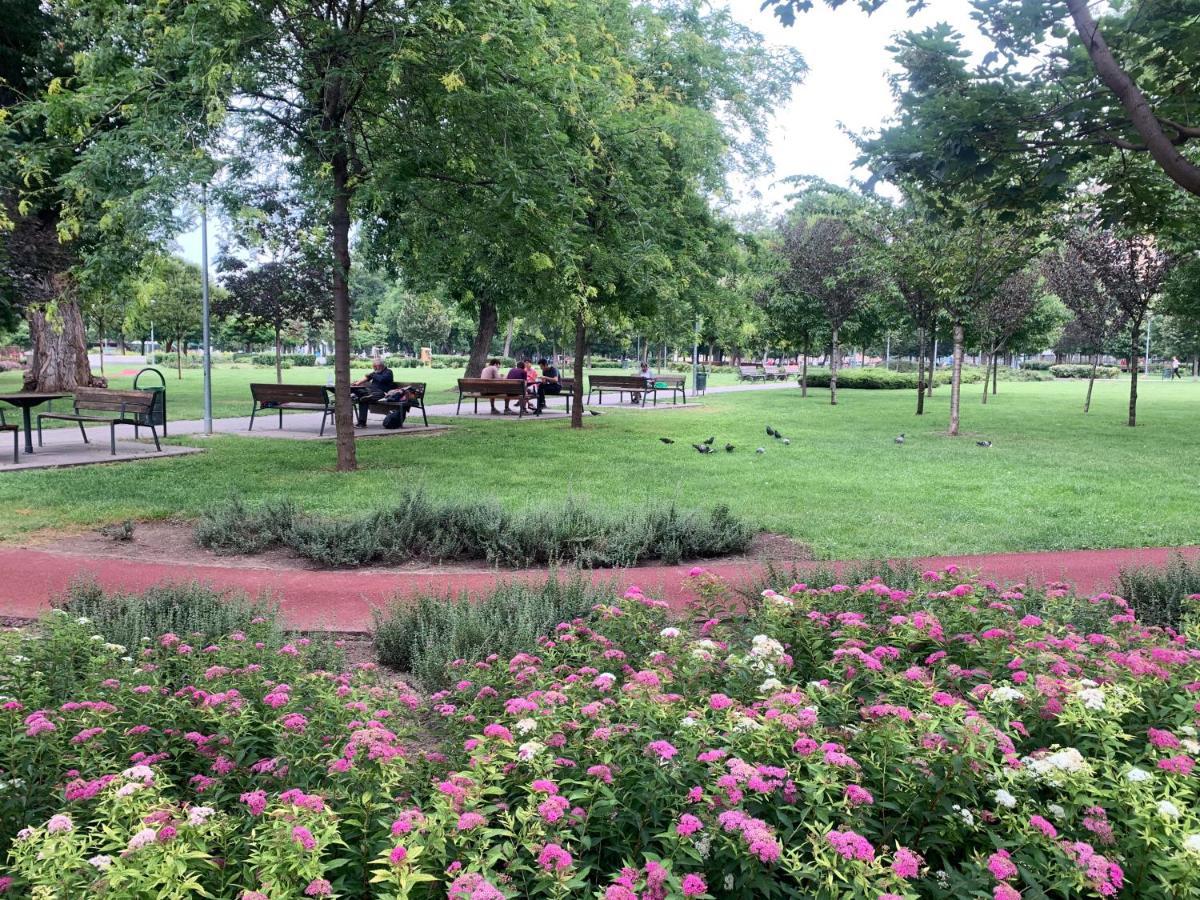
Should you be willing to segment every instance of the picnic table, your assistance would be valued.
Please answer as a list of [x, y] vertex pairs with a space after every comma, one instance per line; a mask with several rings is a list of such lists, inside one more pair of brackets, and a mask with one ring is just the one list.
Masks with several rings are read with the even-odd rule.
[[62, 393], [34, 392], [23, 391], [6, 394], [0, 394], [0, 401], [22, 409], [23, 427], [25, 438], [25, 454], [33, 454], [32, 424], [31, 408], [69, 395]]

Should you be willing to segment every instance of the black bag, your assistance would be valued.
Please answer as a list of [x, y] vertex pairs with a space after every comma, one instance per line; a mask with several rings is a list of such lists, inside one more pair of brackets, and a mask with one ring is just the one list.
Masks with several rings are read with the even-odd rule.
[[382, 428], [392, 430], [402, 428], [406, 415], [406, 410], [402, 408], [388, 411], [382, 422]]

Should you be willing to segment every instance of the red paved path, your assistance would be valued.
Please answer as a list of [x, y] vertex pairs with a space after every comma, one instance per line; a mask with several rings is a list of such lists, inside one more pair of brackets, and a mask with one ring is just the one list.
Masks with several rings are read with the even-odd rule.
[[[265, 592], [279, 600], [286, 627], [307, 630], [365, 631], [370, 627], [371, 611], [393, 597], [423, 593], [476, 592], [490, 588], [498, 579], [543, 578], [544, 572], [525, 573], [484, 571], [383, 574], [366, 571], [312, 571], [143, 562], [24, 549], [0, 550], [0, 615], [33, 618], [48, 608], [49, 598], [64, 591], [73, 578], [89, 575], [107, 589], [141, 590], [163, 581], [200, 581], [218, 588], [241, 590], [253, 595]], [[1087, 593], [1111, 588], [1120, 567], [1163, 564], [1177, 551], [1193, 558], [1200, 556], [1200, 547], [1055, 552], [930, 558], [919, 563], [933, 569], [952, 563], [1000, 581], [1068, 581]], [[678, 604], [690, 597], [686, 582], [691, 565], [595, 572], [596, 580], [616, 579], [622, 586], [636, 584], [649, 594]], [[758, 571], [758, 563], [730, 563], [705, 567], [733, 583], [740, 583]]]

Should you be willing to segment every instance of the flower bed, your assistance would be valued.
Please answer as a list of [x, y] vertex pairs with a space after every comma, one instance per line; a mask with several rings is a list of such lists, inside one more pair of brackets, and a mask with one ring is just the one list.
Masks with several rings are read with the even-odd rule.
[[[1200, 893], [1200, 834], [1196, 764], [1200, 660], [1194, 624], [1185, 635], [1140, 626], [1119, 598], [1005, 590], [946, 571], [911, 593], [877, 583], [772, 593], [750, 613], [710, 617], [695, 631], [668, 623], [663, 605], [633, 592], [514, 657], [458, 663], [454, 687], [424, 699], [368, 664], [342, 674], [309, 671], [304, 641], [281, 645], [249, 630], [203, 648], [166, 634], [133, 653], [92, 638], [87, 622], [53, 615], [39, 637], [6, 636], [0, 657], [0, 838], [12, 848], [2, 886], [20, 897], [182, 897], [197, 889], [220, 898], [574, 897], [636, 898], [721, 897], [1186, 897]], [[698, 574], [707, 597], [718, 589]]]

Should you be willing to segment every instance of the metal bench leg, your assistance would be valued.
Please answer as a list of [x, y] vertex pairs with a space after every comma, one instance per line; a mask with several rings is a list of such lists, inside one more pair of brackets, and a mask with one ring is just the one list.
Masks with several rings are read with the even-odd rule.
[[110, 452], [114, 457], [116, 454], [116, 444], [115, 433], [116, 423], [112, 423], [110, 426]]
[[324, 428], [329, 417], [331, 411], [327, 409], [323, 412], [321, 425], [319, 431], [319, 437], [323, 437]]
[[42, 417], [39, 415], [37, 418], [38, 443], [39, 448], [43, 446], [42, 433]]
[[15, 466], [19, 461], [19, 431], [15, 430], [13, 432], [13, 462]]
[[161, 452], [162, 448], [159, 439], [155, 426], [150, 425], [156, 448], [156, 452]]
[[428, 428], [428, 421], [426, 411], [422, 400], [420, 405], [424, 426]]
[[282, 430], [283, 426], [283, 410], [281, 406], [278, 413], [279, 417], [279, 429]]
[[456, 416], [461, 415], [461, 404], [463, 397], [462, 393], [460, 392], [456, 409]]
[[82, 437], [85, 443], [89, 443], [89, 442], [83, 422], [78, 422]]

